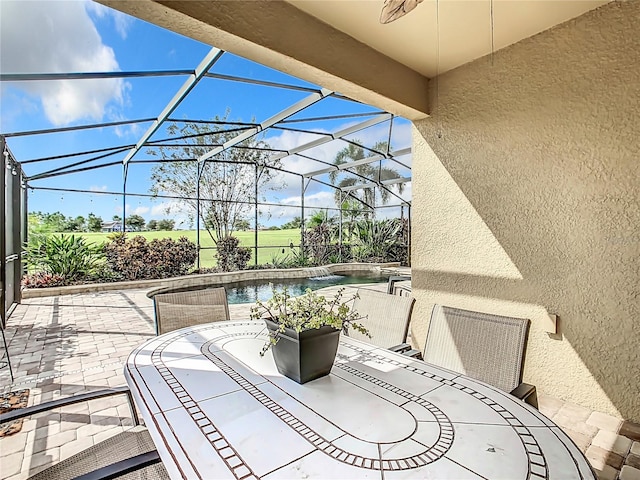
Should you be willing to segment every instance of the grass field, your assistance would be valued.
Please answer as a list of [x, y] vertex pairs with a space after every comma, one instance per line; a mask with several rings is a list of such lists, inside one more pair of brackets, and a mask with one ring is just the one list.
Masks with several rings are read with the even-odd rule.
[[[290, 252], [289, 244], [292, 243], [297, 246], [300, 242], [300, 229], [289, 229], [287, 230], [267, 230], [258, 232], [258, 246], [263, 248], [258, 248], [258, 263], [269, 263], [274, 256], [283, 257]], [[181, 230], [179, 231], [163, 231], [131, 232], [126, 234], [130, 236], [141, 235], [149, 241], [156, 238], [168, 238], [177, 239], [183, 236], [196, 243], [196, 230]], [[214, 243], [206, 231], [201, 231], [200, 235], [201, 253], [201, 267], [207, 267], [215, 266], [214, 251]], [[251, 231], [238, 231], [233, 234], [240, 240], [241, 246], [252, 247], [252, 257], [249, 264], [254, 264], [254, 249], [255, 233]], [[75, 233], [91, 242], [100, 243], [107, 241], [108, 233]], [[284, 247], [285, 253], [281, 252]]]

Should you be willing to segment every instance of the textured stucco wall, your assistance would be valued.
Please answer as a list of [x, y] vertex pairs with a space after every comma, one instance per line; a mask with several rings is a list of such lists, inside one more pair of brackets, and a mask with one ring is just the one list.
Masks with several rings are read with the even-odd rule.
[[[640, 1], [614, 2], [494, 54], [440, 76], [432, 91], [433, 117], [414, 123], [413, 198], [413, 290], [417, 300], [412, 329], [413, 338], [423, 346], [433, 302], [532, 319], [524, 377], [543, 392], [640, 423]], [[550, 335], [543, 331], [549, 320], [548, 313], [559, 314], [559, 335]]]

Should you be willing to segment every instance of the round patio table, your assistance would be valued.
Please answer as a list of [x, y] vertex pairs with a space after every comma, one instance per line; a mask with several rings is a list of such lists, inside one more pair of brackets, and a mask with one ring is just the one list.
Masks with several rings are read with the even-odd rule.
[[596, 478], [584, 456], [563, 431], [532, 407], [500, 390], [467, 377], [342, 336], [334, 367], [328, 376], [300, 385], [278, 373], [269, 352], [263, 358], [259, 354], [268, 334], [262, 321], [217, 322], [181, 329], [149, 340], [131, 353], [124, 372], [170, 478], [207, 479], [305, 478], [342, 479], [362, 478], [511, 479], [592, 479]]

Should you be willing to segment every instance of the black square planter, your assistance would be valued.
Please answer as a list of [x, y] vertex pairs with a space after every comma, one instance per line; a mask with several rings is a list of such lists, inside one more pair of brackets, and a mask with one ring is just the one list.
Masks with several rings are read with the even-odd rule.
[[[328, 326], [324, 326], [319, 329], [313, 329], [305, 330], [299, 333], [290, 328], [286, 328], [284, 333], [280, 333], [279, 340], [272, 348], [274, 360], [279, 372], [283, 375], [301, 384], [329, 374], [334, 362], [339, 342], [340, 330]], [[278, 331], [278, 324], [268, 319], [264, 319], [270, 332]]]

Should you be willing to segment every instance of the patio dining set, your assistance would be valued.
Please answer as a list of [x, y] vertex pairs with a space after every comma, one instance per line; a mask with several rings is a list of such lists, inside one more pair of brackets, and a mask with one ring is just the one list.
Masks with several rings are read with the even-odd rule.
[[469, 478], [586, 479], [597, 478], [581, 451], [561, 429], [537, 410], [536, 387], [521, 383], [530, 320], [436, 305], [433, 309], [424, 350], [413, 350], [408, 337], [414, 302], [406, 278], [391, 279], [387, 293], [361, 286], [352, 307], [364, 320], [371, 337], [352, 331], [341, 337], [331, 374], [301, 385], [287, 378], [276, 369], [271, 350], [260, 356], [261, 347], [268, 338], [268, 330], [261, 321], [231, 319], [224, 288], [211, 288], [154, 295], [156, 335], [133, 350], [125, 365], [126, 386], [72, 396], [4, 413], [0, 421], [8, 422], [54, 408], [114, 396], [127, 396], [135, 426], [35, 474], [38, 479], [67, 478], [237, 478]]

